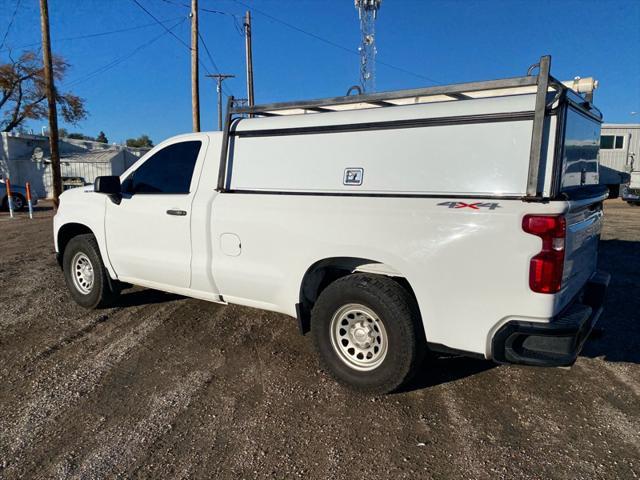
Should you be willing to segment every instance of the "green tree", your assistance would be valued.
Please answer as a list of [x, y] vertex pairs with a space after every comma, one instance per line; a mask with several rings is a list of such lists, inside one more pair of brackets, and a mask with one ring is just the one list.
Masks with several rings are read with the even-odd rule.
[[[40, 120], [46, 118], [48, 114], [48, 109], [42, 61], [35, 52], [25, 52], [16, 60], [11, 59], [6, 63], [0, 62], [0, 131], [8, 132], [19, 127], [27, 120]], [[75, 124], [87, 116], [84, 99], [70, 93], [64, 93], [57, 91], [56, 100], [60, 114], [67, 123]], [[62, 57], [54, 55], [53, 60], [53, 74], [58, 86], [65, 76], [69, 65]]]
[[130, 138], [126, 140], [126, 145], [130, 147], [143, 148], [149, 148], [153, 147], [153, 142], [148, 135], [144, 134], [137, 138]]
[[81, 133], [74, 132], [68, 134], [67, 138], [73, 139], [80, 140], [97, 141], [94, 137], [88, 136]]
[[103, 131], [100, 131], [97, 137], [96, 136], [96, 141], [99, 142], [104, 143], [108, 143], [108, 139]]

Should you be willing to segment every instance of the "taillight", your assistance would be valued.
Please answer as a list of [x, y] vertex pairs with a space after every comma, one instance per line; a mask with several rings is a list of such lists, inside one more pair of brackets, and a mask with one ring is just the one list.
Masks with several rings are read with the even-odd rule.
[[542, 239], [542, 250], [530, 260], [529, 286], [534, 292], [543, 293], [557, 293], [561, 287], [563, 273], [566, 230], [566, 223], [563, 216], [549, 215], [526, 215], [523, 220], [522, 227], [525, 232], [538, 236]]

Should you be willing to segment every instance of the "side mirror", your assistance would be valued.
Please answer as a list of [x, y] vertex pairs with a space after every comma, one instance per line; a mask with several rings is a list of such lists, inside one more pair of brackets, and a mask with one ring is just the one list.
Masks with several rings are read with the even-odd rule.
[[94, 192], [112, 195], [119, 195], [121, 192], [121, 187], [120, 178], [117, 176], [100, 176], [96, 177], [94, 185]]
[[96, 178], [94, 184], [94, 192], [101, 193], [109, 195], [110, 199], [116, 204], [120, 204], [122, 199], [120, 178], [117, 176], [100, 176]]

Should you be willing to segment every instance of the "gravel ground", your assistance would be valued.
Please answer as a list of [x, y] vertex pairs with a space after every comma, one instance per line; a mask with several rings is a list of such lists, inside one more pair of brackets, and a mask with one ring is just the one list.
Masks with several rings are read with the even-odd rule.
[[600, 264], [614, 275], [603, 320], [604, 335], [590, 340], [572, 369], [544, 369], [495, 365], [483, 361], [452, 357], [433, 360], [405, 392], [374, 398], [357, 396], [337, 386], [319, 367], [308, 339], [299, 335], [295, 321], [286, 316], [233, 306], [226, 307], [139, 288], [125, 292], [117, 308], [86, 312], [71, 301], [52, 253], [52, 212], [45, 205], [31, 222], [24, 214], [11, 221], [3, 211], [0, 217], [0, 478], [199, 478], [507, 478], [628, 479], [640, 476], [640, 210], [613, 199], [607, 203]]

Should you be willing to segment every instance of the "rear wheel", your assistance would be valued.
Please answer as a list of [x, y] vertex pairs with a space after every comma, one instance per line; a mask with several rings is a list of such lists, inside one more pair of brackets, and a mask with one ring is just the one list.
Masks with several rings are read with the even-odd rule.
[[421, 362], [426, 350], [422, 327], [414, 300], [404, 288], [390, 278], [364, 274], [353, 274], [333, 282], [322, 292], [312, 311], [311, 327], [314, 343], [324, 367], [341, 383], [359, 392], [378, 394], [395, 390], [410, 380]]
[[64, 250], [63, 259], [63, 268], [66, 283], [72, 297], [79, 305], [91, 309], [101, 306], [108, 306], [113, 302], [119, 293], [118, 284], [110, 279], [100, 256], [99, 249], [95, 237], [90, 234], [76, 236], [71, 239]]

